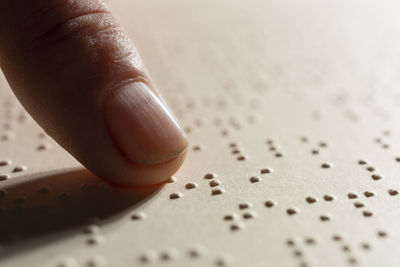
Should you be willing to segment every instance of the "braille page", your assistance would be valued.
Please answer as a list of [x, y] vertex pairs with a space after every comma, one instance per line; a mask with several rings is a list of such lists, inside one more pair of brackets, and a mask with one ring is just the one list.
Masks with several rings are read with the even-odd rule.
[[186, 160], [181, 169], [162, 187], [154, 191], [139, 191], [116, 188], [89, 173], [39, 127], [21, 107], [3, 77], [0, 84], [0, 266], [15, 267], [29, 266], [52, 267], [211, 266], [247, 267], [270, 266], [294, 267], [331, 266], [400, 266], [400, 39], [399, 1], [342, 0], [328, 1], [306, 0], [299, 1], [179, 0], [151, 0], [123, 1], [107, 2], [134, 41], [155, 82], [180, 121], [191, 142]]

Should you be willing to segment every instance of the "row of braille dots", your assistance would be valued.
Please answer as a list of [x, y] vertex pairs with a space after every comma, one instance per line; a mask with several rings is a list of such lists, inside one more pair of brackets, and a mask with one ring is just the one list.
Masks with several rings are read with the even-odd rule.
[[363, 166], [365, 165], [366, 167], [365, 168], [368, 172], [372, 172], [371, 178], [376, 181], [379, 180], [381, 180], [383, 177], [384, 176], [374, 173], [376, 169], [374, 169], [376, 168], [372, 166], [365, 160], [359, 160], [358, 163], [359, 165]]
[[[347, 259], [347, 263], [351, 265], [355, 265], [359, 263], [353, 254], [350, 245], [346, 243], [340, 235], [333, 235], [332, 238], [332, 240], [340, 244], [341, 246], [341, 250], [344, 254], [345, 253]], [[370, 245], [366, 243], [364, 243], [363, 245], [362, 243], [362, 248], [370, 248]]]
[[267, 145], [270, 152], [274, 153], [274, 155], [276, 158], [280, 158], [284, 157], [284, 153], [279, 150], [279, 145], [276, 143], [271, 139], [267, 139], [265, 142]]
[[[149, 250], [140, 254], [138, 258], [139, 263], [147, 265], [157, 263], [167, 263], [165, 264], [171, 263], [181, 258], [181, 254], [178, 250], [173, 248], [169, 248], [162, 251], [156, 252], [158, 251]], [[193, 260], [203, 258], [207, 254], [207, 250], [202, 246], [196, 246], [192, 248], [187, 250], [184, 254], [188, 259]], [[223, 256], [221, 257], [217, 257], [214, 261], [214, 266], [218, 267], [222, 267], [229, 266], [232, 261], [230, 257]]]
[[[353, 204], [355, 208], [360, 209], [364, 208], [365, 206], [365, 204], [359, 201], [355, 201]], [[359, 196], [355, 193], [353, 192], [351, 192], [347, 194], [348, 199], [358, 199]], [[367, 191], [363, 192], [363, 195], [368, 198], [376, 196], [375, 195], [375, 193], [370, 191]], [[362, 213], [364, 217], [369, 217], [373, 216], [373, 214], [372, 212], [367, 210], [363, 210]]]
[[[252, 183], [257, 183], [262, 181], [262, 178], [260, 176], [256, 175], [249, 177], [249, 181]], [[264, 168], [260, 170], [260, 174], [269, 174], [273, 172], [273, 169], [271, 168]]]
[[244, 155], [236, 142], [232, 142], [229, 145], [230, 150], [231, 148], [231, 154], [235, 156], [238, 161], [244, 161], [248, 158], [247, 157], [245, 154]]
[[[312, 155], [316, 155], [320, 154], [320, 150], [318, 149], [323, 149], [327, 148], [328, 145], [327, 142], [322, 141], [318, 143], [318, 147], [316, 148], [311, 149], [311, 153]], [[303, 136], [303, 137], [300, 138], [300, 141], [303, 143], [308, 143], [309, 141], [309, 139], [308, 138]]]
[[[300, 210], [298, 208], [292, 207], [293, 208], [288, 208], [286, 211], [287, 214], [291, 216], [296, 214], [299, 213]], [[310, 204], [314, 204], [314, 203], [318, 202], [318, 198], [313, 196], [309, 196], [305, 198], [305, 201]], [[329, 215], [325, 214], [319, 216], [320, 221], [324, 222], [332, 220], [331, 219], [331, 217]], [[335, 198], [334, 196], [327, 194], [326, 194], [322, 197], [325, 201], [330, 202], [331, 202], [336, 199]]]
[[[286, 241], [286, 245], [290, 248], [292, 249], [293, 256], [298, 259], [298, 266], [301, 267], [308, 267], [309, 265], [306, 260], [302, 251], [293, 239], [289, 239]], [[308, 245], [312, 245], [316, 244], [315, 240], [312, 238], [307, 238], [306, 237], [305, 242]]]
[[[24, 165], [18, 165], [14, 167], [13, 167], [10, 172], [13, 173], [17, 173], [22, 172], [27, 170], [27, 167]], [[12, 161], [10, 160], [0, 160], [0, 170], [12, 165]], [[8, 173], [0, 172], [0, 181], [6, 180], [12, 177], [11, 176], [9, 173]]]
[[[223, 220], [228, 222], [232, 222], [230, 225], [230, 230], [234, 232], [241, 230], [245, 227], [245, 223], [239, 220], [240, 219], [237, 213], [232, 213], [230, 214], [226, 214], [223, 218]], [[243, 211], [241, 217], [245, 220], [249, 220], [255, 218], [257, 215], [257, 213], [251, 210], [252, 206], [252, 204], [248, 202], [244, 202], [239, 204], [238, 203], [238, 207], [239, 211]]]
[[383, 134], [379, 137], [377, 137], [374, 139], [375, 143], [379, 144], [380, 145], [382, 149], [389, 149], [390, 147], [390, 145], [384, 141], [385, 138], [390, 136], [391, 134], [389, 130], [385, 130], [381, 133]]
[[[12, 202], [13, 206], [8, 210], [9, 214], [14, 215], [18, 215], [22, 214], [25, 209], [24, 205], [26, 202], [27, 197], [23, 195], [18, 195], [20, 196], [16, 196]], [[37, 211], [42, 213], [48, 211], [50, 207], [50, 204], [46, 202], [42, 202], [36, 207]], [[38, 187], [37, 193], [43, 195], [48, 195], [51, 191], [50, 187], [41, 185], [43, 186]], [[62, 193], [58, 195], [58, 199], [61, 201], [65, 201], [69, 199], [70, 197], [67, 193]], [[0, 191], [0, 199], [5, 198], [8, 193], [6, 190], [2, 189]], [[1, 207], [0, 208], [0, 215], [4, 215], [6, 212], [5, 208]]]
[[[101, 267], [106, 266], [106, 259], [102, 256], [97, 255], [95, 256], [94, 256], [85, 261], [85, 263], [81, 266], [88, 267]], [[79, 265], [77, 261], [73, 258], [65, 258], [63, 259], [62, 259], [54, 266], [59, 267], [78, 267]]]

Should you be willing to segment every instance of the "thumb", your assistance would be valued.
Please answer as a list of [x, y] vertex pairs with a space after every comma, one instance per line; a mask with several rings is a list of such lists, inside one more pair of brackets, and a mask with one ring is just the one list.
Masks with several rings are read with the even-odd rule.
[[36, 121], [62, 146], [84, 165], [98, 175], [114, 183], [131, 186], [141, 186], [162, 182], [175, 172], [183, 162], [188, 142], [181, 128], [160, 97], [150, 79], [131, 41], [126, 35], [101, 0], [44, 0], [38, 1], [24, 0], [0, 1], [0, 65], [12, 89], [20, 101]]

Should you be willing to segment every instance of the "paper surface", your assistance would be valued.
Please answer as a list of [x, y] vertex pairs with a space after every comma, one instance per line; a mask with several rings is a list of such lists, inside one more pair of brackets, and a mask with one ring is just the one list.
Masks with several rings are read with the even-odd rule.
[[44, 133], [19, 105], [3, 77], [0, 84], [0, 163], [0, 222], [1, 266], [223, 266], [399, 266], [400, 216], [400, 79], [399, 70], [400, 32], [399, 5], [398, 1], [288, 1], [180, 0], [160, 1], [122, 1], [108, 1], [111, 8], [135, 42], [154, 80], [186, 130], [191, 143], [186, 162], [170, 182], [156, 192], [137, 192], [110, 187], [104, 181], [89, 174], [69, 155]]

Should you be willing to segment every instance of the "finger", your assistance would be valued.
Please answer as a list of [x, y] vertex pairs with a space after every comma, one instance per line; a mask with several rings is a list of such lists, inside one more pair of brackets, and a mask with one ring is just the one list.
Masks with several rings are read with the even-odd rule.
[[36, 121], [62, 146], [84, 165], [98, 175], [118, 184], [133, 186], [148, 185], [164, 181], [178, 169], [183, 161], [188, 142], [178, 123], [157, 93], [131, 41], [126, 35], [101, 0], [44, 0], [38, 1], [24, 0], [0, 1], [0, 65], [12, 89], [20, 101]]

